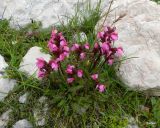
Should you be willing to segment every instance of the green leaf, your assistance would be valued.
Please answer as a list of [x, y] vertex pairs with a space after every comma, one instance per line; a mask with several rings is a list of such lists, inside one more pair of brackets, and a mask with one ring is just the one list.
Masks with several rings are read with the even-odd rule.
[[81, 85], [77, 85], [79, 86], [74, 86], [69, 89], [69, 92], [76, 92], [83, 88], [85, 86]]
[[66, 104], [66, 101], [65, 100], [61, 100], [60, 103], [59, 102], [57, 106], [60, 107], [61, 107]]

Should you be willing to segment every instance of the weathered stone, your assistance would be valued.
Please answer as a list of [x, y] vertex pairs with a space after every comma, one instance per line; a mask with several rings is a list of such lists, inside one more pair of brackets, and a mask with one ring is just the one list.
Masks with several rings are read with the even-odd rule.
[[[73, 15], [75, 12], [75, 8], [77, 4], [82, 8], [88, 1], [89, 0], [0, 0], [0, 17], [6, 18], [9, 19], [11, 18], [11, 21], [14, 26], [20, 26], [24, 25], [28, 23], [31, 23], [31, 19], [39, 21], [41, 21], [43, 25], [43, 27], [47, 27], [51, 25], [63, 22], [66, 22], [67, 20], [66, 15], [67, 17]], [[91, 5], [93, 6], [97, 5], [97, 1], [99, 0], [91, 0]], [[104, 7], [107, 3], [107, 0], [102, 0], [103, 1], [103, 5]]]
[[49, 54], [46, 54], [40, 51], [43, 50], [39, 47], [35, 46], [35, 47], [30, 48], [26, 55], [24, 56], [22, 61], [20, 65], [20, 71], [24, 72], [29, 75], [31, 75], [29, 76], [36, 74], [34, 75], [38, 78], [37, 70], [38, 70], [37, 66], [36, 65], [36, 59], [39, 58], [43, 58], [47, 61], [49, 61], [51, 57]]
[[46, 122], [46, 118], [45, 120], [48, 109], [48, 104], [46, 103], [47, 97], [43, 96], [41, 97], [40, 97], [38, 101], [39, 101], [37, 104], [37, 106], [40, 106], [38, 107], [34, 110], [34, 116], [36, 124], [36, 126], [44, 126]]
[[9, 120], [9, 114], [12, 110], [11, 109], [2, 114], [2, 116], [0, 118], [0, 128], [5, 128], [6, 127]]
[[[160, 36], [160, 6], [156, 4], [156, 3], [149, 0], [126, 0], [120, 1], [116, 0], [114, 3], [112, 8], [115, 8], [110, 13], [107, 20], [104, 25], [110, 24], [114, 22], [118, 17], [122, 18], [119, 20], [114, 24], [117, 28], [117, 30], [119, 34], [119, 40], [115, 43], [118, 45], [122, 46], [124, 49], [125, 55], [127, 58], [134, 57], [136, 58], [129, 59], [126, 61], [124, 61], [120, 68], [120, 72], [118, 74], [126, 85], [131, 89], [143, 91], [148, 93], [149, 95], [160, 96], [160, 78], [159, 80], [160, 72], [160, 42], [159, 44]], [[100, 26], [103, 23], [104, 19], [102, 19], [99, 23]]]
[[139, 128], [134, 118], [133, 117], [129, 117], [128, 120], [129, 126], [128, 124], [127, 128]]
[[15, 87], [16, 81], [14, 80], [9, 79], [5, 78], [4, 79], [5, 73], [5, 69], [8, 65], [5, 61], [3, 57], [0, 55], [0, 101], [3, 100], [4, 100], [4, 99], [7, 95], [9, 92], [10, 91]]
[[139, 128], [138, 125], [128, 125], [127, 128]]
[[3, 76], [0, 76], [0, 102], [1, 100], [5, 100], [4, 99], [8, 94], [12, 89], [13, 91], [14, 86], [15, 88], [16, 83], [16, 82], [17, 81], [4, 78], [1, 78]]
[[13, 128], [33, 128], [32, 124], [28, 121], [25, 119], [21, 120], [20, 120], [13, 125]]
[[8, 65], [5, 61], [3, 57], [0, 55], [0, 72], [1, 76], [2, 74], [4, 71], [4, 70]]
[[30, 94], [28, 93], [23, 94], [25, 95], [20, 96], [19, 101], [21, 103], [26, 103], [28, 95]]

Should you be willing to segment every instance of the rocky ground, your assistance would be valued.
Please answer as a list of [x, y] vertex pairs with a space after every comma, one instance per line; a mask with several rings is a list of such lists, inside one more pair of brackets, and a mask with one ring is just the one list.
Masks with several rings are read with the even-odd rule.
[[[160, 72], [160, 46], [159, 42], [160, 38], [160, 5], [158, 5], [154, 2], [147, 0], [126, 0], [120, 1], [116, 0], [113, 4], [111, 8], [112, 10], [109, 14], [106, 21], [104, 22], [105, 17], [101, 18], [96, 26], [96, 29], [100, 28], [102, 24], [107, 25], [112, 23], [116, 26], [119, 33], [119, 39], [117, 43], [123, 46], [125, 51], [126, 61], [120, 66], [120, 70], [117, 74], [121, 79], [126, 87], [130, 90], [138, 91], [145, 94], [146, 97], [151, 96], [150, 99], [155, 98], [152, 96], [160, 96], [160, 78], [159, 80]], [[12, 26], [23, 25], [30, 22], [30, 19], [38, 20], [42, 21], [43, 27], [47, 27], [55, 23], [59, 20], [56, 14], [63, 15], [66, 10], [70, 15], [74, 13], [73, 7], [77, 2], [67, 1], [55, 1], [53, 6], [53, 1], [21, 1], [16, 0], [8, 1], [2, 0], [0, 3], [0, 14], [5, 18], [9, 18], [12, 14], [13, 18], [11, 21]], [[29, 47], [28, 49], [19, 62], [20, 62], [16, 70], [26, 73], [28, 77], [37, 77], [37, 69], [35, 63], [37, 58], [42, 57], [49, 61], [50, 55], [46, 53], [42, 52], [43, 47], [40, 47], [34, 44], [33, 47]], [[48, 108], [48, 104], [46, 103], [47, 97], [41, 96], [37, 101], [36, 105], [43, 104], [43, 108], [39, 107], [33, 109], [33, 117], [35, 122], [35, 126], [27, 119], [20, 119], [11, 127], [16, 128], [28, 128], [44, 126], [45, 124], [45, 118]], [[7, 55], [0, 53], [0, 73], [0, 101], [3, 102], [8, 95], [17, 85], [17, 79], [9, 77], [5, 70], [12, 66], [5, 61]], [[11, 106], [8, 110], [4, 111], [0, 117], [0, 128], [6, 128], [10, 119], [9, 115], [13, 111]], [[135, 117], [130, 117], [132, 118], [128, 118], [129, 122], [128, 128], [137, 128], [139, 120]], [[26, 92], [19, 96], [18, 99], [19, 104], [26, 104], [30, 93]], [[157, 114], [156, 120], [149, 120], [147, 123], [151, 124], [153, 128], [158, 126], [156, 126], [156, 121], [160, 121], [158, 118], [160, 119], [160, 115]], [[142, 105], [142, 109], [146, 111], [150, 111], [150, 107]], [[108, 6], [103, 8], [102, 15], [107, 13]], [[159, 113], [156, 106], [154, 113]], [[159, 108], [159, 103], [157, 99], [157, 104], [155, 103]], [[107, 1], [106, 3], [102, 5], [108, 5]], [[85, 3], [79, 3], [81, 6]], [[140, 107], [140, 104], [136, 105]], [[58, 8], [53, 8], [55, 6]]]

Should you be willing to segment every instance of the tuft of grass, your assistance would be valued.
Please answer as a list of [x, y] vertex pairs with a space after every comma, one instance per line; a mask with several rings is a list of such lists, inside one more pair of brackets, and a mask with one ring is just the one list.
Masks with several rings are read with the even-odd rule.
[[159, 4], [160, 4], [160, 0], [152, 0], [154, 1]]
[[[128, 90], [124, 86], [123, 82], [118, 78], [116, 74], [117, 68], [111, 68], [105, 67], [104, 72], [104, 76], [106, 76], [109, 85], [105, 94], [94, 93], [90, 93], [84, 96], [76, 96], [71, 94], [66, 96], [63, 92], [57, 92], [50, 88], [51, 83], [47, 80], [44, 82], [39, 81], [32, 76], [28, 77], [23, 73], [18, 70], [22, 58], [26, 53], [31, 46], [41, 46], [46, 52], [46, 43], [49, 39], [51, 28], [43, 29], [41, 27], [41, 23], [33, 21], [33, 22], [25, 27], [18, 30], [9, 27], [9, 21], [4, 19], [5, 20], [0, 20], [0, 54], [4, 56], [10, 67], [7, 70], [7, 77], [12, 78], [17, 80], [17, 85], [13, 91], [9, 93], [5, 100], [0, 102], [0, 114], [9, 109], [12, 109], [12, 113], [10, 115], [10, 120], [7, 127], [11, 127], [15, 122], [21, 119], [27, 119], [33, 124], [35, 128], [40, 128], [35, 125], [34, 113], [34, 109], [37, 108], [42, 109], [44, 105], [37, 105], [38, 99], [42, 96], [46, 96], [47, 98], [48, 109], [46, 119], [46, 124], [43, 128], [53, 128], [51, 127], [59, 128], [68, 127], [73, 128], [77, 127], [110, 128], [123, 128], [127, 126], [129, 121], [129, 117], [134, 117], [139, 126], [143, 128], [156, 128], [160, 127], [160, 99], [155, 97], [151, 97], [147, 96], [142, 93]], [[65, 25], [63, 24], [55, 26], [59, 31], [62, 31], [65, 36], [69, 41], [73, 40], [72, 36], [81, 32], [85, 32], [88, 38], [88, 42], [93, 43], [95, 39], [95, 27], [100, 18], [101, 11], [100, 8], [100, 2], [96, 8], [91, 8], [90, 4], [81, 11], [77, 6], [77, 11], [76, 15], [68, 19], [68, 24]], [[30, 93], [26, 104], [19, 103], [18, 98], [26, 92]], [[106, 82], [106, 79], [102, 79], [102, 81]], [[149, 122], [155, 122], [154, 125]]]

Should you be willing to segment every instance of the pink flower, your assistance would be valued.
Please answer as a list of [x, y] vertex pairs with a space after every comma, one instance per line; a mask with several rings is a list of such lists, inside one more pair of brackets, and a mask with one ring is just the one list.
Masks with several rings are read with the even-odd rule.
[[80, 52], [80, 59], [83, 60], [85, 59], [86, 55], [83, 51], [81, 54]]
[[72, 65], [68, 65], [66, 71], [64, 71], [68, 74], [73, 74], [73, 71], [75, 67]]
[[97, 37], [98, 38], [103, 38], [104, 34], [104, 32], [98, 32]]
[[80, 45], [76, 43], [72, 45], [74, 46], [71, 47], [71, 51], [77, 51], [80, 47]]
[[60, 43], [60, 47], [61, 45], [62, 47], [67, 46], [67, 42], [64, 40], [63, 39]]
[[107, 53], [109, 50], [109, 44], [105, 42], [101, 44], [101, 50], [102, 54]]
[[98, 88], [99, 92], [101, 92], [101, 93], [105, 91], [105, 86], [102, 84], [98, 84], [96, 87], [97, 90]]
[[51, 37], [50, 40], [49, 39], [48, 44], [53, 44], [53, 39]]
[[56, 60], [57, 62], [62, 61], [67, 57], [69, 56], [69, 53], [67, 52], [63, 52], [65, 53], [60, 54], [58, 58]]
[[69, 47], [68, 46], [64, 46], [63, 49], [65, 52], [69, 52]]
[[89, 43], [87, 43], [84, 45], [85, 49], [89, 50], [90, 46]]
[[53, 29], [51, 35], [52, 38], [56, 36], [54, 35], [56, 35], [58, 31], [55, 29]]
[[65, 55], [63, 54], [64, 53], [60, 54], [59, 59], [58, 57], [57, 61], [63, 61], [65, 59]]
[[60, 36], [60, 40], [64, 40], [66, 43], [66, 41], [61, 31], [60, 33], [58, 33], [59, 38]]
[[118, 34], [116, 32], [112, 32], [114, 33], [111, 33], [111, 39], [114, 41], [118, 40]]
[[44, 67], [46, 63], [46, 61], [42, 58], [37, 58], [37, 60], [36, 65], [39, 69]]
[[76, 79], [72, 78], [67, 78], [67, 83], [69, 84], [74, 83], [72, 82]]
[[38, 73], [38, 77], [40, 78], [44, 78], [46, 74], [46, 71], [44, 70], [39, 70]]
[[122, 47], [118, 47], [116, 53], [114, 54], [118, 57], [121, 57], [123, 54], [123, 48]]
[[48, 45], [50, 52], [57, 52], [58, 51], [58, 47], [54, 44], [50, 43], [48, 43]]
[[51, 68], [56, 71], [57, 71], [59, 66], [57, 62], [58, 61], [53, 60], [49, 63], [51, 63]]
[[111, 66], [113, 63], [113, 59], [109, 59], [108, 62], [109, 65]]
[[82, 78], [83, 74], [83, 70], [78, 70], [77, 72], [77, 76], [80, 78]]
[[104, 29], [105, 32], [108, 32], [109, 30], [108, 26], [105, 26]]
[[94, 49], [98, 49], [99, 48], [99, 44], [97, 43], [94, 44]]
[[95, 74], [91, 75], [91, 78], [96, 81], [98, 78], [98, 74]]
[[69, 52], [65, 52], [62, 54], [66, 57], [70, 56], [69, 55]]

